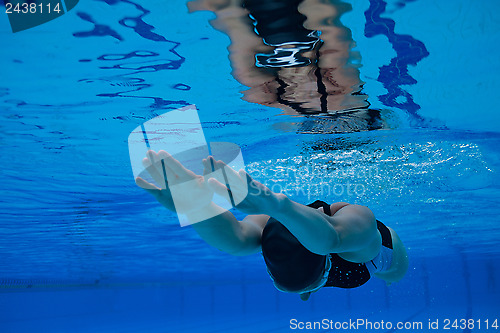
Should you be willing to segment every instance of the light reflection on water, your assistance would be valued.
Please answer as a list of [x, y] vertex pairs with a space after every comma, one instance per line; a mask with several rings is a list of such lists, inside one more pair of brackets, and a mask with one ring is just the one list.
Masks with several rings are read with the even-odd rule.
[[341, 1], [322, 2], [316, 1], [287, 1], [275, 0], [271, 1], [251, 0], [233, 2], [222, 5], [216, 1], [199, 0], [188, 3], [191, 11], [206, 10], [212, 11], [217, 17], [209, 23], [215, 28], [222, 31], [229, 36], [231, 43], [228, 48], [234, 78], [247, 87], [243, 92], [243, 100], [267, 106], [279, 108], [286, 115], [306, 115], [306, 119], [297, 131], [303, 133], [338, 133], [378, 129], [387, 127], [378, 110], [369, 108], [368, 96], [362, 92], [363, 83], [359, 78], [360, 54], [352, 50], [355, 43], [352, 38], [351, 31], [341, 23], [341, 16], [351, 10], [351, 5]]

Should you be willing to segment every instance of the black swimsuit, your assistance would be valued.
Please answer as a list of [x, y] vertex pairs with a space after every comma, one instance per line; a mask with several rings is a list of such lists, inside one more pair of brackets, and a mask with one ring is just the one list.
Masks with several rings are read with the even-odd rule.
[[[354, 288], [361, 286], [369, 280], [371, 276], [366, 264], [367, 263], [355, 263], [348, 261], [333, 253], [331, 256], [332, 267], [329, 274], [325, 287]], [[377, 220], [377, 227], [382, 236], [382, 246], [392, 249], [392, 240], [390, 231], [384, 224]]]
[[[354, 263], [343, 259], [335, 253], [330, 254], [332, 266], [325, 287], [354, 288], [358, 287], [364, 284], [369, 280], [371, 276], [366, 264], [367, 263]], [[382, 246], [391, 249], [393, 248], [392, 243], [392, 238], [389, 229], [384, 224], [377, 220], [377, 227], [382, 237]], [[331, 216], [330, 205], [322, 201], [318, 200], [308, 205], [308, 206], [316, 209], [322, 207], [325, 214]], [[272, 218], [267, 223], [272, 223], [279, 222]]]

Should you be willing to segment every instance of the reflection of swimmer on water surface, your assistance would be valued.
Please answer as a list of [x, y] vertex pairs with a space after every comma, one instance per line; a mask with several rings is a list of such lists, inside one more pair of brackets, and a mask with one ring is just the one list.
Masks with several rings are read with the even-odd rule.
[[[155, 152], [150, 150], [143, 162], [147, 172], [160, 187], [138, 176], [136, 183], [157, 199], [167, 209], [185, 215], [194, 223], [193, 227], [206, 242], [222, 251], [237, 256], [242, 256], [262, 252], [269, 273], [277, 289], [284, 292], [297, 293], [305, 301], [313, 293], [324, 287], [354, 288], [362, 285], [374, 276], [389, 283], [396, 282], [403, 278], [408, 268], [408, 260], [404, 246], [395, 231], [376, 220], [372, 211], [363, 206], [339, 202], [329, 205], [319, 200], [306, 206], [292, 200], [283, 194], [273, 192], [264, 185], [253, 179], [243, 170], [237, 172], [221, 161], [215, 161], [212, 156], [203, 160], [205, 177], [196, 174], [189, 170], [165, 151]], [[228, 193], [235, 208], [248, 215], [240, 221], [230, 212], [212, 203], [213, 193], [226, 197]], [[227, 182], [232, 185], [229, 190], [226, 186]]]
[[332, 1], [326, 4], [316, 0], [256, 0], [234, 1], [198, 0], [187, 3], [191, 11], [209, 10], [215, 13], [216, 18], [210, 22], [213, 27], [227, 34], [232, 42], [228, 47], [233, 76], [249, 89], [243, 92], [246, 101], [279, 108], [289, 115], [306, 115], [307, 119], [302, 127], [302, 131], [314, 131], [314, 127], [320, 132], [347, 132], [383, 128], [379, 110], [369, 109], [368, 96], [361, 92], [364, 83], [360, 79], [358, 65], [353, 64], [353, 60], [359, 60], [359, 54], [350, 50], [356, 43], [352, 40], [351, 31], [340, 22], [341, 15], [349, 11], [350, 5], [340, 1]]

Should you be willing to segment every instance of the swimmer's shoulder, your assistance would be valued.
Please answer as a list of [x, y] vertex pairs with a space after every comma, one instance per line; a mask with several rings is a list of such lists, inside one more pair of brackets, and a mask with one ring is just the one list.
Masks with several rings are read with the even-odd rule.
[[344, 202], [335, 202], [330, 205], [331, 214], [332, 216], [336, 213], [341, 209], [351, 204]]
[[330, 209], [332, 214], [331, 216], [335, 216], [337, 217], [349, 215], [352, 216], [356, 216], [367, 220], [371, 220], [376, 221], [373, 213], [368, 207], [356, 204], [351, 204], [344, 202], [338, 202], [330, 205]]
[[260, 214], [258, 215], [247, 215], [241, 222], [245, 223], [249, 223], [253, 224], [257, 226], [261, 229], [263, 230], [265, 226], [270, 218], [270, 215]]

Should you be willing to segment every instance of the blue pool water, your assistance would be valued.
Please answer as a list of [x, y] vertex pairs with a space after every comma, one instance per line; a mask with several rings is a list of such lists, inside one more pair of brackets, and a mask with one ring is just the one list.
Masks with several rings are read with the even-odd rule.
[[[372, 326], [320, 327], [317, 331], [393, 332], [398, 322], [416, 325], [406, 332], [468, 331], [500, 331], [499, 213], [500, 119], [496, 95], [498, 85], [500, 26], [498, 1], [365, 0], [297, 2], [301, 13], [320, 13], [323, 41], [341, 31], [339, 52], [349, 54], [344, 60], [346, 90], [363, 89], [339, 104], [374, 110], [376, 117], [369, 121], [326, 114], [337, 100], [304, 99], [309, 81], [290, 92], [288, 83], [275, 101], [259, 97], [268, 85], [252, 85], [262, 72], [256, 71], [246, 48], [258, 35], [247, 40], [238, 35], [241, 22], [250, 22], [261, 35], [263, 30], [237, 2], [104, 0], [82, 1], [71, 11], [48, 23], [13, 34], [6, 14], [0, 20], [1, 56], [0, 83], [0, 146], [2, 177], [0, 197], [0, 332], [276, 332], [305, 331], [296, 324], [326, 320], [338, 323], [360, 320], [372, 321]], [[206, 140], [230, 142], [240, 145], [248, 172], [273, 189], [286, 189], [293, 199], [304, 204], [319, 199], [329, 202], [344, 201], [370, 206], [376, 217], [397, 231], [408, 250], [410, 267], [405, 279], [388, 287], [376, 278], [359, 288], [322, 290], [303, 303], [298, 296], [277, 292], [271, 283], [261, 256], [233, 257], [206, 245], [191, 227], [180, 227], [177, 219], [134, 184], [127, 142], [130, 132], [152, 118], [193, 103], [197, 107]], [[291, 80], [291, 73], [282, 69], [278, 82]], [[302, 24], [309, 29], [313, 24], [312, 15]], [[394, 327], [380, 325], [381, 321], [394, 323]]]

